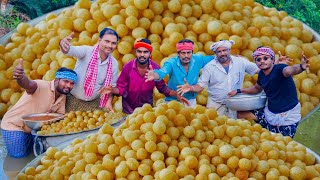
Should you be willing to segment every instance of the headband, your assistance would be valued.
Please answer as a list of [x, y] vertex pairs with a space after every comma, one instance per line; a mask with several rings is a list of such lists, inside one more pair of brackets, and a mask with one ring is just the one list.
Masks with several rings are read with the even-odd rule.
[[272, 57], [274, 61], [275, 59], [275, 54], [273, 50], [271, 48], [267, 47], [261, 47], [257, 48], [253, 53], [252, 56], [254, 60], [259, 56], [264, 55], [268, 55]]
[[143, 42], [139, 41], [135, 43], [134, 46], [135, 49], [142, 47], [143, 47], [149, 50], [151, 54], [153, 48], [152, 47], [150, 44]]
[[75, 84], [77, 80], [77, 74], [74, 73], [69, 71], [57, 71], [56, 74], [56, 78], [61, 79], [67, 79], [73, 81]]
[[232, 40], [220, 40], [220, 41], [213, 43], [210, 47], [210, 48], [213, 52], [217, 52], [215, 51], [220, 47], [225, 47], [229, 49], [231, 49], [231, 47], [235, 42]]
[[185, 42], [181, 43], [177, 43], [176, 46], [177, 51], [179, 52], [183, 50], [194, 50], [194, 46], [193, 43], [189, 42]]

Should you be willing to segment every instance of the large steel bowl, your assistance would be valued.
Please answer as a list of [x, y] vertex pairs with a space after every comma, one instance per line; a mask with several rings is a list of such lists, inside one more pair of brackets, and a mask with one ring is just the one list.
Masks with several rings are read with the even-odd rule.
[[55, 113], [40, 113], [36, 114], [30, 114], [22, 116], [21, 119], [30, 129], [35, 130], [39, 130], [43, 124], [49, 124], [53, 122], [64, 118], [64, 116], [63, 114]]
[[265, 93], [261, 93], [253, 95], [245, 94], [240, 93], [232, 97], [229, 97], [226, 101], [226, 107], [227, 107], [232, 110], [239, 111], [247, 111], [251, 110], [260, 109], [264, 107], [266, 103], [267, 99]]

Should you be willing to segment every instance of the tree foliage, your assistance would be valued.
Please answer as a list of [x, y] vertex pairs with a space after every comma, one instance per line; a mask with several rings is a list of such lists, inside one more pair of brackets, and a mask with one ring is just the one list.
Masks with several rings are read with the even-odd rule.
[[13, 0], [9, 3], [13, 5], [14, 5], [15, 9], [21, 12], [26, 14], [32, 19], [42, 15], [49, 12], [68, 6], [72, 5], [78, 0]]
[[2, 36], [13, 29], [17, 27], [20, 22], [30, 21], [30, 18], [24, 14], [17, 11], [17, 10], [14, 9], [2, 14], [1, 13], [0, 20], [0, 37]]
[[320, 0], [256, 0], [256, 2], [258, 2], [267, 7], [275, 7], [276, 9], [285, 11], [291, 16], [303, 22], [309, 26], [313, 29], [318, 32], [320, 32]]

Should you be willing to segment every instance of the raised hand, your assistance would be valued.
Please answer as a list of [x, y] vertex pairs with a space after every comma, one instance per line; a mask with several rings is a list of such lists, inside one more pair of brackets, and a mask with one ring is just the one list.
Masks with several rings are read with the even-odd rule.
[[155, 79], [155, 74], [151, 64], [150, 63], [149, 68], [146, 73], [145, 76], [146, 79], [145, 82], [152, 81]]
[[301, 62], [302, 67], [307, 70], [306, 71], [308, 74], [310, 72], [309, 67], [310, 67], [309, 60], [304, 54], [304, 51], [302, 51]]
[[13, 78], [17, 80], [18, 80], [22, 79], [24, 75], [23, 60], [24, 59], [20, 58], [19, 61], [18, 65], [16, 66], [13, 72]]
[[184, 83], [186, 84], [182, 85], [178, 85], [177, 87], [178, 89], [177, 90], [178, 94], [182, 96], [186, 93], [191, 91], [192, 87], [192, 86], [189, 85], [186, 79], [184, 79]]
[[70, 35], [61, 40], [59, 44], [60, 46], [61, 51], [66, 54], [67, 52], [68, 54], [71, 45], [70, 43], [74, 35], [74, 33], [73, 31]]
[[277, 59], [275, 60], [275, 64], [288, 64], [293, 62], [293, 59], [290, 58], [286, 56], [282, 56], [281, 52], [279, 51], [278, 50], [279, 55], [279, 59]]
[[101, 88], [98, 92], [99, 94], [103, 95], [107, 94], [111, 94], [112, 90], [112, 86], [105, 86]]

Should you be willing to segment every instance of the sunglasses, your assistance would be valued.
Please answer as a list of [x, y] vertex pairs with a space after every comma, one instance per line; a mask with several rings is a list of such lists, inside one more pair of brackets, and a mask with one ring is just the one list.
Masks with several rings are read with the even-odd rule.
[[255, 62], [256, 61], [257, 62], [261, 62], [262, 58], [264, 61], [268, 61], [267, 60], [272, 58], [269, 56], [263, 56], [265, 57], [260, 57], [256, 58]]

